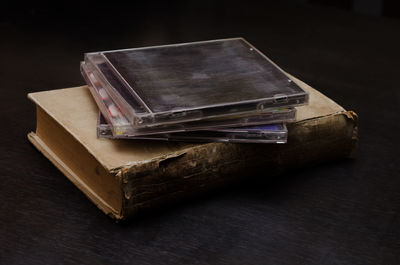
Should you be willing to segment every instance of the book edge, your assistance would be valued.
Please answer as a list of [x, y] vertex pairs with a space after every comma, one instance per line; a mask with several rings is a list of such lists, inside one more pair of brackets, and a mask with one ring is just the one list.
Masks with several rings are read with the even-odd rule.
[[114, 209], [86, 184], [82, 181], [78, 175], [72, 170], [51, 150], [40, 138], [35, 132], [31, 132], [27, 134], [28, 140], [54, 165], [80, 190], [101, 210], [106, 214], [116, 219], [122, 219], [123, 217]]
[[[29, 99], [42, 109], [48, 115], [65, 129], [74, 139], [80, 143], [82, 143], [76, 135], [66, 126], [63, 125], [57, 118], [54, 114], [50, 112], [41, 104], [40, 100], [36, 100], [35, 94], [45, 92], [49, 92], [47, 91], [39, 91], [41, 92], [28, 93], [27, 95], [28, 99]], [[106, 163], [108, 162], [104, 161], [98, 157], [95, 153], [88, 149], [86, 145], [82, 144], [82, 145], [88, 153], [92, 155], [100, 164], [110, 172], [114, 172], [118, 171], [121, 167], [120, 166], [116, 167], [111, 167]], [[79, 86], [75, 88], [83, 88], [81, 87], [87, 88], [86, 84], [83, 86]], [[70, 89], [68, 88], [62, 88], [65, 89]], [[54, 90], [49, 90], [52, 91]]]

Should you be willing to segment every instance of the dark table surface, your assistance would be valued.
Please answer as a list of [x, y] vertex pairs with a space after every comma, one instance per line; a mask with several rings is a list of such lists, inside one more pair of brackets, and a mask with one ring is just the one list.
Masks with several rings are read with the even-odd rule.
[[[400, 264], [400, 147], [399, 143], [400, 65], [400, 20], [355, 15], [346, 11], [316, 7], [259, 6], [236, 8], [219, 5], [211, 7], [183, 6], [172, 14], [166, 5], [134, 11], [121, 9], [121, 16], [115, 14], [116, 8], [100, 9], [86, 16], [89, 6], [80, 11], [69, 15], [69, 10], [53, 14], [53, 10], [37, 14], [35, 10], [16, 17], [10, 15], [0, 21], [0, 83], [1, 95], [0, 166], [1, 170], [0, 199], [0, 264], [121, 264], [125, 263], [144, 264], [355, 264]], [[243, 36], [287, 71], [313, 86], [348, 109], [354, 110], [360, 115], [359, 148], [356, 160], [337, 161], [270, 179], [267, 172], [260, 172], [256, 181], [227, 189], [123, 224], [116, 224], [99, 210], [42, 155], [27, 141], [26, 134], [35, 129], [34, 105], [25, 98], [28, 92], [76, 86], [84, 84], [79, 72], [79, 64], [84, 52], [231, 37]], [[115, 15], [105, 17], [108, 12]]]

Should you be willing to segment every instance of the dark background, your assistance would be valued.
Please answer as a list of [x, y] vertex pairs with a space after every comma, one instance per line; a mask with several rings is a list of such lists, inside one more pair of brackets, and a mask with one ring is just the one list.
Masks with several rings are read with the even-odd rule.
[[[45, 4], [37, 1], [27, 2], [16, 1], [3, 4], [0, 10], [0, 87], [1, 91], [0, 170], [0, 264], [178, 264], [400, 264], [400, 171], [399, 116], [400, 92], [398, 79], [400, 75], [400, 10], [398, 1], [361, 0], [345, 1], [302, 0], [284, 1], [208, 1], [162, 2], [148, 1], [124, 3], [113, 1], [105, 5], [93, 1]], [[345, 107], [356, 111], [360, 115], [359, 148], [356, 159], [335, 161], [271, 179], [265, 170], [246, 183], [139, 218], [128, 223], [116, 224], [100, 211], [27, 141], [26, 134], [35, 129], [34, 105], [25, 98], [28, 92], [83, 85], [78, 66], [84, 52], [232, 37], [242, 36], [272, 59], [285, 70], [313, 86]]]

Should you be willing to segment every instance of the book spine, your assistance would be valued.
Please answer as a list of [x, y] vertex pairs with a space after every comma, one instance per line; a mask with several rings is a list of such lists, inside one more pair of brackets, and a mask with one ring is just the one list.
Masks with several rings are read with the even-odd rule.
[[123, 199], [121, 217], [126, 218], [188, 197], [192, 197], [228, 184], [257, 175], [275, 176], [288, 170], [300, 168], [330, 160], [353, 156], [357, 143], [357, 115], [351, 111], [336, 114], [295, 123], [288, 125], [289, 129], [288, 143], [283, 145], [261, 144], [244, 144], [212, 143], [196, 146], [167, 157], [160, 157], [142, 164], [138, 164], [123, 168], [119, 173], [121, 180]]

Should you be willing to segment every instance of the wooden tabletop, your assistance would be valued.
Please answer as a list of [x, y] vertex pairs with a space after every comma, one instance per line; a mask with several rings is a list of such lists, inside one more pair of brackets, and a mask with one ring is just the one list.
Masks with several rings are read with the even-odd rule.
[[[202, 5], [196, 3], [176, 5], [142, 5], [138, 7], [100, 7], [92, 9], [90, 4], [63, 9], [41, 7], [13, 13], [0, 20], [0, 85], [1, 92], [0, 169], [0, 264], [277, 264], [400, 264], [400, 118], [400, 89], [398, 80], [400, 76], [400, 20], [357, 15], [343, 10], [298, 5], [294, 6], [241, 5], [238, 1], [214, 4], [206, 0]], [[171, 207], [126, 223], [116, 224], [99, 210], [42, 155], [27, 141], [26, 134], [35, 129], [34, 106], [25, 96], [29, 92], [84, 85], [78, 68], [84, 52], [185, 42], [239, 36], [244, 37], [284, 69], [322, 92], [347, 109], [356, 111], [359, 115], [359, 149], [356, 159], [335, 161], [270, 179], [267, 172], [260, 172], [253, 181]]]

